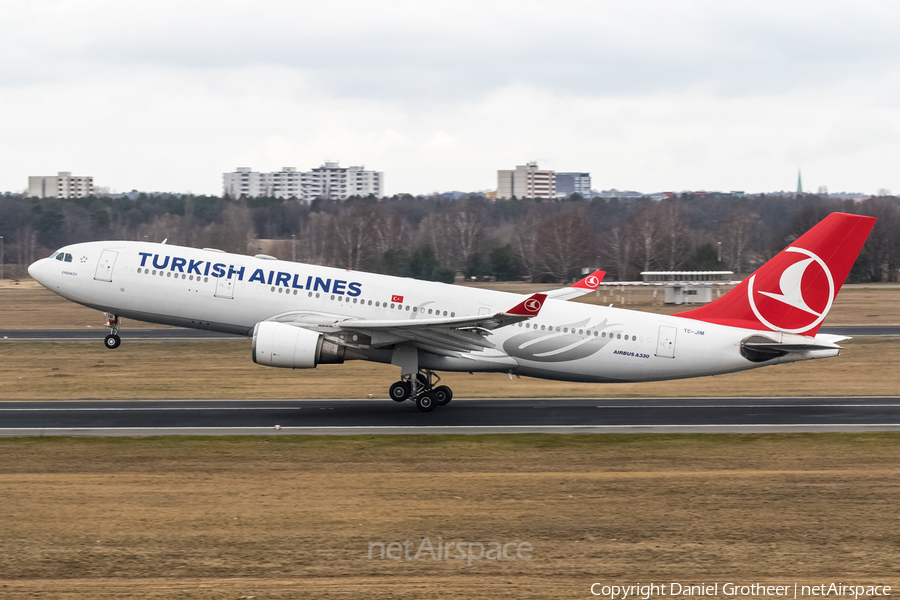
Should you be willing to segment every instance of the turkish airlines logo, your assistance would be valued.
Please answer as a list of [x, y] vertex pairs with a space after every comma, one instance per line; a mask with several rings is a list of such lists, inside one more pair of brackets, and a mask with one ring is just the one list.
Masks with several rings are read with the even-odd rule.
[[401, 295], [392, 295], [391, 300], [391, 302], [398, 303], [402, 303], [404, 299], [405, 298]]
[[585, 279], [585, 283], [588, 287], [592, 288], [596, 288], [600, 283], [600, 279], [595, 275], [591, 275]]
[[533, 298], [528, 300], [524, 302], [524, 307], [527, 311], [537, 313], [540, 309], [542, 305], [540, 301]]
[[811, 251], [797, 247], [790, 247], [784, 250], [782, 264], [797, 258], [788, 254], [798, 254], [805, 257], [779, 268], [778, 266], [761, 274], [751, 276], [748, 283], [748, 297], [751, 308], [758, 320], [771, 329], [791, 333], [804, 333], [822, 322], [830, 309], [835, 295], [835, 288], [832, 274], [824, 261]]

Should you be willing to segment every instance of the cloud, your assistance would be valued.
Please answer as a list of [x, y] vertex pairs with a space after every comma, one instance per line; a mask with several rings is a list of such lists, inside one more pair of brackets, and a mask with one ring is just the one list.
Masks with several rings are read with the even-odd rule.
[[98, 184], [124, 189], [219, 191], [222, 172], [238, 166], [311, 168], [328, 157], [385, 171], [390, 192], [490, 188], [498, 170], [536, 159], [559, 170], [591, 170], [596, 186], [647, 190], [705, 188], [761, 190], [787, 188], [798, 164], [841, 182], [822, 181], [832, 189], [900, 188], [889, 159], [896, 156], [900, 41], [895, 35], [900, 9], [880, 3], [673, 2], [330, 2], [112, 2], [105, 0], [9, 1], [0, 24], [0, 158], [9, 167], [0, 174], [0, 189], [22, 189], [27, 175], [67, 169], [96, 175]]

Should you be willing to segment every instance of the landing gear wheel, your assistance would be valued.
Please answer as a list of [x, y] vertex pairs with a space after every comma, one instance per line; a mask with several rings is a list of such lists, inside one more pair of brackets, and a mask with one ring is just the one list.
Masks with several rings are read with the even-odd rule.
[[425, 392], [417, 397], [416, 401], [416, 405], [419, 410], [423, 412], [429, 412], [433, 410], [437, 404], [436, 400], [432, 392]]
[[104, 342], [106, 347], [110, 349], [114, 349], [119, 347], [121, 340], [119, 336], [114, 334], [106, 335]]
[[452, 390], [447, 386], [440, 386], [435, 388], [433, 392], [437, 405], [442, 406], [448, 404], [452, 399]]
[[411, 386], [409, 382], [403, 381], [398, 381], [391, 386], [389, 390], [389, 394], [392, 400], [396, 402], [402, 402], [408, 399], [411, 395]]

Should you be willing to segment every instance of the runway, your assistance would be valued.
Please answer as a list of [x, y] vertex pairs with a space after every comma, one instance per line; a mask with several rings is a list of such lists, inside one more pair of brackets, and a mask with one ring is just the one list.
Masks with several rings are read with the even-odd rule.
[[[152, 340], [161, 341], [204, 341], [246, 339], [242, 336], [186, 328], [144, 329], [133, 329], [123, 328], [119, 332], [123, 342]], [[0, 330], [0, 341], [79, 341], [102, 340], [109, 331], [102, 327], [88, 329], [10, 330]], [[822, 327], [819, 333], [862, 337], [900, 336], [900, 326], [837, 326], [833, 327]]]
[[730, 433], [856, 431], [900, 431], [900, 397], [744, 398], [552, 399], [458, 399], [429, 413], [421, 413], [411, 402], [395, 403], [388, 400], [168, 401], [92, 402], [0, 402], [0, 435], [116, 435], [135, 436], [158, 435], [311, 434], [508, 433]]

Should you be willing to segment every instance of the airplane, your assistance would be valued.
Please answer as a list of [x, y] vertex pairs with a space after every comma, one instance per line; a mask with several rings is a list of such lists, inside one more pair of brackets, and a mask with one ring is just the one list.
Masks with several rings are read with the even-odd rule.
[[297, 369], [361, 359], [399, 366], [401, 379], [389, 387], [389, 397], [398, 403], [412, 398], [419, 410], [427, 412], [452, 400], [452, 389], [440, 383], [438, 372], [489, 372], [573, 382], [641, 382], [716, 375], [783, 363], [837, 356], [846, 337], [816, 334], [877, 219], [853, 214], [832, 213], [720, 298], [704, 306], [670, 316], [567, 301], [598, 288], [605, 272], [594, 272], [572, 286], [529, 296], [278, 260], [268, 255], [245, 256], [208, 248], [200, 249], [138, 241], [103, 241], [71, 244], [28, 266], [30, 275], [50, 290], [76, 303], [106, 312], [110, 331], [104, 342], [110, 350], [119, 347], [121, 318], [242, 335], [252, 338], [252, 360], [259, 365]]

